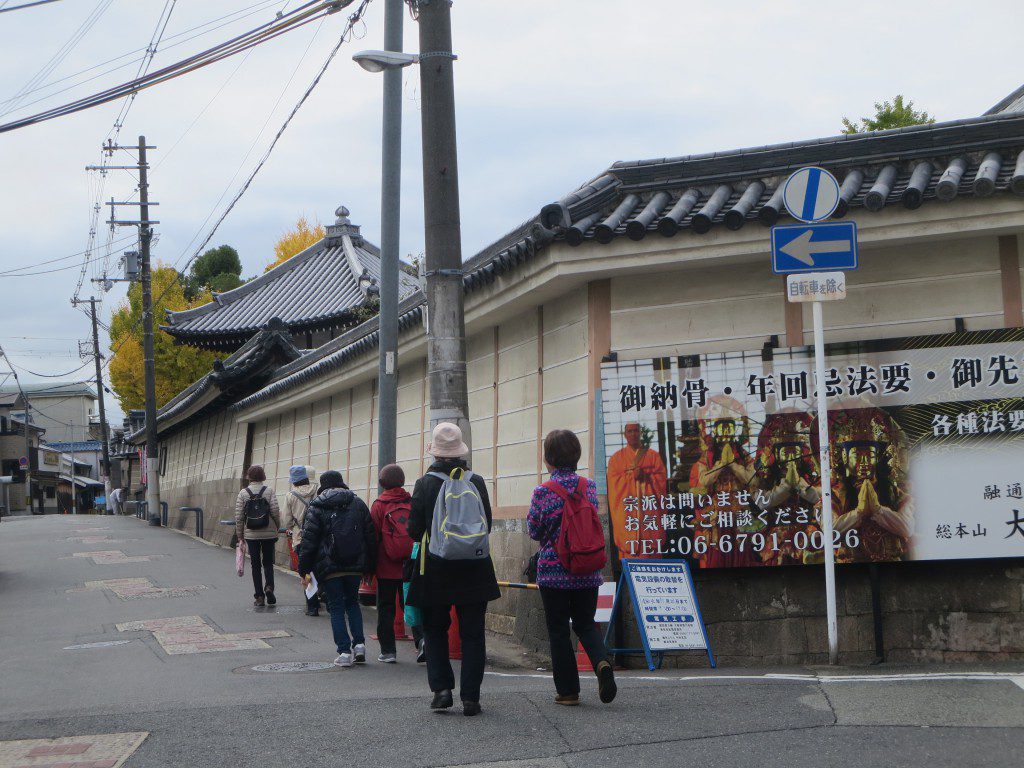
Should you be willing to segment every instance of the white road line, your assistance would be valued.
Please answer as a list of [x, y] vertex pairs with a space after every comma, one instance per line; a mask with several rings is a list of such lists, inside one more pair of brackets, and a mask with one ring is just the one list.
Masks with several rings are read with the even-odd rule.
[[[720, 675], [662, 676], [622, 674], [620, 680], [637, 680], [655, 682], [708, 682], [731, 681], [774, 682], [810, 682], [824, 684], [863, 683], [933, 682], [950, 681], [1008, 681], [1024, 689], [1024, 675], [1016, 672], [966, 672], [962, 673], [913, 673], [891, 674], [853, 674], [849, 675], [809, 674]], [[550, 674], [524, 673], [509, 673], [488, 671], [487, 675], [509, 678], [523, 678], [550, 679]]]

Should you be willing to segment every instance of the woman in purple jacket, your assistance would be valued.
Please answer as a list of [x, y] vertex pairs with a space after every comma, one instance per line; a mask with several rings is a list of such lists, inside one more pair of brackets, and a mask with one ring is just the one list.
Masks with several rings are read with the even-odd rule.
[[[528, 516], [528, 529], [530, 537], [541, 544], [537, 568], [537, 580], [544, 608], [551, 650], [553, 676], [556, 689], [555, 703], [572, 707], [579, 704], [580, 680], [570, 633], [570, 626], [579, 638], [596, 672], [601, 702], [608, 703], [613, 700], [617, 690], [612, 667], [608, 660], [608, 651], [595, 622], [599, 587], [604, 582], [600, 571], [584, 574], [571, 574], [562, 565], [554, 547], [561, 526], [564, 501], [545, 484], [534, 489]], [[586, 496], [596, 510], [598, 504], [595, 482], [575, 474], [581, 454], [581, 445], [576, 435], [570, 430], [554, 430], [546, 436], [543, 446], [545, 463], [551, 475], [551, 482], [557, 483], [572, 494], [580, 483], [585, 483]]]

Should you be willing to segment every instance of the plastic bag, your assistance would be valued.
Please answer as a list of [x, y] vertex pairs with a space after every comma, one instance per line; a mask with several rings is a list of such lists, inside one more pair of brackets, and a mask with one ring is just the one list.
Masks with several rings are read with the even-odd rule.
[[240, 539], [236, 548], [236, 572], [239, 577], [244, 577], [244, 566], [247, 553], [247, 546], [245, 540]]
[[422, 616], [420, 608], [409, 604], [408, 598], [412, 579], [415, 578], [415, 565], [420, 553], [421, 542], [414, 542], [412, 554], [409, 562], [414, 566], [411, 570], [410, 579], [404, 581], [403, 586], [404, 622], [407, 627], [412, 628], [422, 628]]

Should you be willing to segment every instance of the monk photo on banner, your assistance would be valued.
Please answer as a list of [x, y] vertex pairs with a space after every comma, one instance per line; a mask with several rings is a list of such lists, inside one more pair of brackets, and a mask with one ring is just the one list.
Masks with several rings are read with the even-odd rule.
[[660, 525], [662, 498], [666, 492], [667, 474], [664, 462], [658, 452], [650, 447], [652, 434], [637, 422], [624, 424], [623, 435], [627, 444], [611, 456], [608, 462], [607, 480], [610, 518], [615, 542], [620, 558], [643, 558], [658, 557], [659, 545], [663, 535]]

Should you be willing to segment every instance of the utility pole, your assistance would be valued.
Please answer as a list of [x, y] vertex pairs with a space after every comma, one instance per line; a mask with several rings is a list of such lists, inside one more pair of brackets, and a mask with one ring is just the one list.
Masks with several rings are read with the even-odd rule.
[[439, 422], [453, 422], [461, 428], [466, 444], [472, 448], [468, 407], [464, 305], [454, 92], [450, 0], [418, 0], [415, 6], [418, 11], [420, 60], [425, 237], [425, 266], [428, 337], [427, 360], [430, 398], [430, 422], [432, 427]]
[[6, 362], [17, 387], [24, 405], [24, 429], [26, 458], [28, 462], [25, 471], [25, 488], [28, 510], [31, 514], [33, 500], [31, 489], [31, 461], [32, 457], [30, 431], [30, 404], [29, 399], [22, 386], [15, 368], [7, 356], [2, 346], [0, 346], [0, 357]]
[[109, 499], [111, 491], [108, 427], [105, 412], [105, 398], [99, 342], [97, 309], [95, 296], [83, 301], [72, 300], [72, 304], [89, 303], [91, 315], [93, 358], [94, 356], [102, 446], [101, 478], [104, 482], [105, 492], [105, 498]]
[[74, 437], [74, 422], [73, 419], [70, 423], [71, 450], [70, 457], [71, 500], [72, 514], [77, 516], [77, 494], [75, 482], [76, 477], [75, 462]]
[[151, 263], [151, 246], [152, 232], [149, 219], [148, 172], [146, 158], [147, 145], [144, 136], [140, 136], [138, 147], [139, 197], [140, 214], [139, 225], [141, 252], [141, 278], [143, 311], [145, 399], [146, 423], [146, 459], [147, 479], [146, 496], [149, 524], [158, 526], [161, 522], [158, 466], [159, 448], [158, 444], [155, 381], [155, 354], [154, 350]]
[[[378, 469], [395, 462], [397, 434], [397, 371], [401, 170], [402, 112], [402, 71], [400, 67], [388, 67], [383, 74], [382, 178], [381, 213], [381, 274], [379, 320], [380, 336], [379, 365], [379, 404]], [[385, 0], [385, 50], [401, 52], [403, 47], [403, 0]]]
[[[149, 206], [159, 204], [149, 201], [147, 150], [156, 147], [146, 146], [145, 136], [139, 136], [137, 147], [122, 147], [108, 143], [103, 149], [110, 153], [122, 149], [137, 149], [138, 159], [136, 166], [90, 166], [87, 170], [100, 170], [123, 169], [136, 171], [139, 175], [139, 203], [110, 201], [112, 225], [139, 227], [140, 251], [140, 277], [142, 292], [143, 318], [143, 343], [145, 390], [146, 472], [146, 497], [149, 525], [159, 526], [161, 522], [158, 467], [159, 450], [156, 423], [157, 415], [155, 385], [155, 357], [154, 353], [151, 260], [152, 225], [160, 222], [149, 219]], [[113, 209], [118, 205], [139, 206], [139, 219], [134, 221], [116, 221]]]

